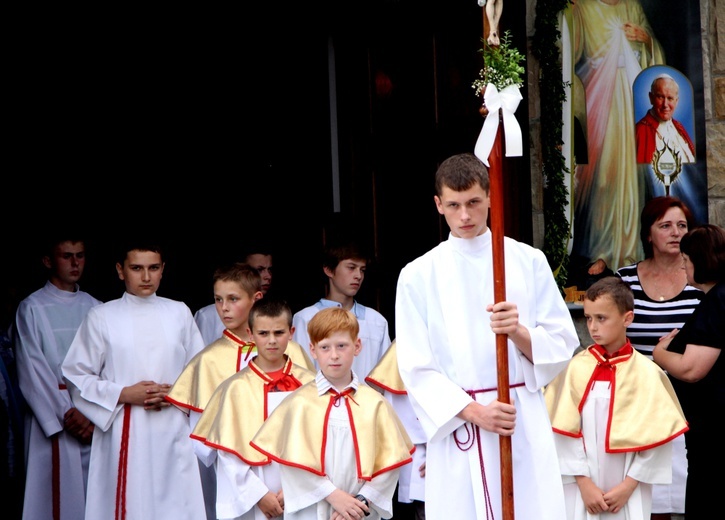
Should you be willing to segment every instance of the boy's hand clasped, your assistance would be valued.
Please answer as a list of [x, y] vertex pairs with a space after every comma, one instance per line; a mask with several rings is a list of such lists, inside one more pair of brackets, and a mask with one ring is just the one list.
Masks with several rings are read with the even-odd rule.
[[366, 505], [350, 494], [336, 488], [326, 499], [331, 504], [334, 510], [330, 520], [352, 520], [364, 518], [369, 509]]
[[127, 403], [132, 405], [143, 406], [145, 410], [152, 411], [158, 411], [171, 405], [169, 402], [164, 399], [170, 390], [172, 385], [170, 384], [160, 384], [153, 381], [141, 381], [131, 386], [123, 388], [119, 402]]
[[173, 385], [169, 384], [157, 384], [150, 381], [146, 389], [146, 395], [147, 397], [144, 401], [144, 410], [157, 411], [172, 405], [164, 399]]
[[90, 444], [91, 442], [94, 429], [94, 424], [88, 419], [76, 408], [71, 408], [64, 414], [64, 429], [70, 433], [74, 437], [84, 444]]

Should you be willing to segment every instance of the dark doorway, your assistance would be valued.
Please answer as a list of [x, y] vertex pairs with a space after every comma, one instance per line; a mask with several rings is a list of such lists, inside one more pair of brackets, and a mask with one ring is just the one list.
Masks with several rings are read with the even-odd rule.
[[[42, 285], [43, 276], [33, 246], [44, 226], [68, 220], [85, 226], [94, 246], [83, 288], [104, 300], [118, 297], [123, 289], [113, 269], [112, 246], [120, 231], [158, 229], [170, 246], [170, 258], [160, 293], [185, 301], [193, 310], [211, 301], [211, 272], [220, 262], [233, 259], [249, 236], [267, 236], [275, 249], [276, 281], [296, 311], [323, 296], [318, 253], [331, 236], [350, 232], [371, 248], [375, 259], [358, 299], [381, 310], [393, 327], [395, 285], [400, 268], [448, 235], [433, 205], [433, 175], [439, 162], [455, 152], [472, 151], [483, 121], [478, 111], [481, 103], [471, 86], [481, 67], [482, 9], [474, 2], [381, 0], [367, 2], [261, 3], [253, 9], [185, 11], [158, 7], [142, 12], [111, 12], [110, 7], [83, 19], [67, 12], [28, 17], [18, 22], [23, 38], [12, 66], [11, 160], [6, 167], [2, 220], [4, 273], [12, 269], [15, 299]], [[529, 157], [509, 160], [507, 234], [531, 242]], [[501, 27], [510, 27], [520, 50], [526, 47], [524, 7], [506, 6]], [[528, 105], [523, 100], [516, 115], [523, 128], [525, 155], [528, 151]]]

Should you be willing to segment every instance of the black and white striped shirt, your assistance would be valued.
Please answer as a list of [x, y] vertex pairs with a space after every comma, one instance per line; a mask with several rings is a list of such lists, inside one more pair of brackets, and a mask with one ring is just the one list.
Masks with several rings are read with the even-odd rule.
[[634, 296], [634, 320], [627, 330], [627, 335], [633, 347], [641, 353], [652, 359], [652, 351], [660, 338], [676, 328], [680, 329], [703, 297], [705, 293], [688, 284], [677, 296], [669, 300], [658, 301], [651, 298], [643, 291], [637, 272], [637, 263], [619, 269], [616, 273], [632, 289]]

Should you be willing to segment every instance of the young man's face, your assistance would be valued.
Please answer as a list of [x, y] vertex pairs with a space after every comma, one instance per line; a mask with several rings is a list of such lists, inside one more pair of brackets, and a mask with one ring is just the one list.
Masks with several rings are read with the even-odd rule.
[[269, 291], [272, 281], [272, 256], [263, 254], [252, 254], [247, 256], [246, 262], [258, 271], [262, 279], [262, 293], [265, 294]]
[[453, 236], [460, 238], [473, 238], [487, 232], [487, 221], [490, 205], [490, 196], [479, 184], [475, 184], [471, 189], [459, 192], [444, 186], [440, 196], [434, 196], [435, 203], [439, 214], [444, 216]]
[[583, 304], [585, 317], [589, 333], [595, 343], [605, 348], [608, 352], [613, 353], [625, 344], [627, 327], [632, 323], [633, 317], [633, 311], [628, 311], [622, 314], [617, 307], [612, 298], [606, 295], [601, 295], [594, 301], [585, 298]]
[[288, 319], [285, 315], [274, 317], [256, 315], [254, 322], [254, 330], [248, 328], [247, 330], [255, 343], [257, 348], [257, 358], [255, 362], [264, 372], [281, 369], [285, 361], [284, 355], [288, 344], [294, 331], [294, 327], [290, 327], [288, 323]]
[[247, 334], [247, 323], [250, 310], [255, 301], [262, 297], [262, 292], [256, 292], [252, 295], [248, 294], [240, 284], [234, 281], [217, 280], [214, 284], [214, 294], [215, 306], [218, 314], [225, 327], [238, 336], [243, 337]]
[[119, 278], [125, 282], [126, 291], [136, 296], [143, 297], [150, 296], [156, 292], [160, 284], [164, 267], [160, 254], [156, 252], [134, 250], [128, 252], [123, 264], [116, 263], [116, 267]]
[[349, 297], [354, 297], [358, 292], [364, 279], [366, 267], [366, 261], [359, 259], [343, 259], [336, 267], [334, 271], [327, 268], [323, 268], [330, 281], [330, 289], [331, 295], [340, 294]]
[[333, 384], [338, 390], [342, 389], [352, 381], [352, 373], [351, 373], [354, 357], [358, 355], [362, 347], [360, 338], [353, 340], [348, 332], [336, 332], [315, 344], [310, 344], [310, 352], [312, 356], [318, 363], [320, 369], [329, 382]]
[[55, 246], [52, 253], [52, 257], [45, 256], [42, 261], [46, 267], [51, 270], [50, 277], [51, 282], [60, 289], [70, 291], [74, 290], [76, 284], [83, 274], [85, 263], [85, 248], [83, 242], [77, 242], [65, 241]]

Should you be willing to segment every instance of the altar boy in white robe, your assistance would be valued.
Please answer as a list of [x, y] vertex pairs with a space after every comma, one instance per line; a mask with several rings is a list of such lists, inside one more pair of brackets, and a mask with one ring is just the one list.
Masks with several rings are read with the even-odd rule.
[[634, 316], [634, 296], [629, 286], [617, 276], [602, 278], [587, 289], [584, 301], [584, 314], [589, 332], [595, 343], [575, 356], [565, 370], [546, 387], [545, 397], [555, 436], [567, 506], [567, 520], [650, 520], [652, 506], [652, 484], [669, 484], [672, 479], [672, 440], [689, 430], [673, 386], [664, 370], [645, 356], [634, 350], [626, 335]]
[[320, 367], [315, 380], [303, 385], [282, 401], [261, 427], [251, 442], [252, 447], [279, 463], [282, 488], [284, 495], [284, 518], [298, 520], [348, 520], [366, 518], [373, 520], [392, 517], [392, 500], [399, 475], [400, 467], [411, 462], [415, 448], [391, 405], [379, 392], [360, 382], [352, 367], [354, 357], [364, 348], [359, 337], [359, 325], [354, 313], [339, 307], [330, 307], [317, 312], [308, 323], [311, 354]]
[[197, 520], [206, 518], [198, 462], [192, 446], [188, 416], [164, 399], [172, 384], [192, 357], [205, 346], [189, 308], [183, 303], [156, 295], [165, 265], [160, 246], [153, 242], [135, 241], [123, 248], [116, 267], [119, 278], [125, 282], [126, 291], [122, 297], [92, 308], [79, 328], [61, 368], [75, 405], [95, 424], [90, 461], [85, 519], [114, 519]]
[[365, 378], [365, 382], [382, 393], [391, 404], [399, 417], [416, 448], [413, 457], [413, 462], [401, 468], [397, 493], [397, 503], [395, 508], [395, 514], [400, 516], [409, 515], [416, 520], [425, 520], [425, 470], [426, 440], [425, 433], [421, 427], [399, 374], [396, 343], [394, 339], [390, 347], [378, 363]]
[[73, 404], [61, 374], [61, 364], [82, 321], [90, 309], [103, 302], [80, 289], [79, 281], [83, 274], [86, 262], [85, 240], [70, 234], [50, 236], [43, 251], [42, 263], [50, 271], [46, 284], [28, 296], [18, 305], [14, 331], [19, 386], [29, 408], [25, 418], [26, 465], [25, 496], [23, 503], [23, 518], [27, 520], [83, 520], [93, 425]]
[[222, 382], [214, 391], [192, 433], [191, 437], [212, 449], [217, 456], [213, 468], [216, 473], [216, 519], [263, 520], [282, 516], [284, 501], [279, 474], [278, 464], [251, 447], [250, 441], [276, 405], [293, 391], [315, 378], [315, 373], [306, 367], [297, 365], [287, 353], [293, 331], [291, 310], [286, 302], [266, 297], [255, 301], [249, 313], [247, 331], [256, 346], [256, 354], [245, 367]]
[[[474, 154], [466, 153], [447, 158], [436, 171], [434, 205], [451, 229], [448, 239], [401, 269], [396, 294], [396, 340], [400, 374], [427, 439], [425, 490], [427, 519], [460, 518], [502, 518], [502, 503], [499, 436], [512, 436], [513, 509], [517, 519], [560, 520], [565, 516], [563, 491], [551, 427], [541, 389], [566, 366], [579, 343], [574, 324], [544, 254], [529, 245], [504, 237], [506, 301], [495, 302], [491, 232], [486, 228], [490, 202], [488, 169]], [[507, 335], [508, 377], [511, 404], [497, 400], [496, 334]]]

